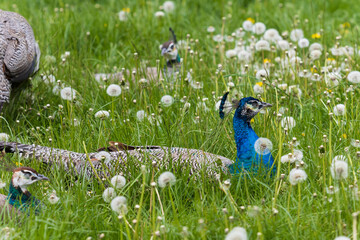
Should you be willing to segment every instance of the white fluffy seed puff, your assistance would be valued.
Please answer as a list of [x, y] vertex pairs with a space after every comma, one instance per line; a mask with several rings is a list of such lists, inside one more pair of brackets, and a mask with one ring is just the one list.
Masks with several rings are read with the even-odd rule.
[[70, 87], [67, 87], [63, 88], [60, 92], [61, 98], [65, 100], [71, 101], [75, 99], [76, 97], [76, 91]]
[[101, 110], [95, 113], [95, 115], [96, 118], [104, 119], [109, 117], [110, 115], [108, 111], [105, 110]]
[[121, 215], [125, 215], [128, 211], [127, 206], [127, 199], [125, 197], [121, 196], [117, 196], [111, 201], [110, 205], [112, 210], [116, 212]]
[[291, 185], [297, 185], [297, 184], [302, 182], [306, 180], [307, 179], [307, 175], [305, 171], [301, 169], [300, 169], [295, 168], [291, 170], [289, 174], [289, 181]]
[[288, 117], [284, 117], [281, 121], [281, 126], [284, 128], [291, 129], [296, 126], [296, 122], [294, 118], [290, 116], [286, 116]]
[[245, 229], [241, 227], [235, 227], [226, 235], [225, 240], [248, 240], [248, 238], [247, 233]]
[[164, 107], [168, 107], [172, 105], [174, 101], [173, 97], [169, 95], [166, 95], [161, 98], [161, 102]]
[[120, 95], [121, 93], [121, 87], [119, 85], [115, 84], [112, 84], [108, 86], [106, 91], [108, 95], [112, 97], [116, 97]]
[[112, 176], [111, 183], [113, 186], [113, 187], [118, 189], [122, 188], [126, 185], [126, 181], [125, 177], [124, 177], [120, 175], [117, 175], [113, 177]]
[[103, 162], [107, 163], [111, 161], [111, 157], [110, 153], [109, 153], [105, 151], [101, 151], [99, 152], [94, 155], [95, 159], [97, 159], [99, 161], [105, 161]]
[[60, 199], [56, 194], [54, 191], [53, 193], [51, 193], [48, 199], [51, 204], [56, 204]]
[[104, 201], [109, 203], [114, 197], [115, 199], [116, 193], [114, 189], [115, 188], [110, 187], [108, 188], [106, 188], [103, 193], [102, 196], [104, 200]]
[[334, 115], [335, 114], [337, 116], [345, 115], [346, 111], [345, 105], [343, 104], [339, 104], [337, 105], [333, 108]]
[[360, 72], [358, 71], [353, 71], [349, 73], [347, 77], [348, 81], [350, 81], [352, 83], [356, 84], [360, 83]]
[[269, 139], [265, 138], [258, 138], [255, 143], [254, 146], [256, 153], [262, 155], [266, 155], [270, 153], [273, 147], [273, 145], [271, 141]]
[[158, 179], [158, 183], [159, 187], [163, 188], [167, 186], [167, 185], [171, 185], [170, 186], [175, 184], [176, 180], [176, 178], [174, 174], [170, 172], [165, 172], [161, 174]]
[[338, 180], [342, 179], [346, 179], [348, 176], [348, 163], [344, 161], [340, 160], [338, 160], [334, 159], [331, 165], [331, 168], [330, 168], [332, 176], [334, 179], [338, 179]]
[[9, 141], [10, 137], [8, 134], [4, 133], [0, 133], [0, 141], [4, 141], [5, 142]]

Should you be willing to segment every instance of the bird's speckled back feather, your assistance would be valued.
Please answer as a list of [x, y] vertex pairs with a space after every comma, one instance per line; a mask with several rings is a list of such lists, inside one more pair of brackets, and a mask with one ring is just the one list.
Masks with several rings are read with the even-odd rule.
[[[133, 150], [121, 150], [109, 153], [112, 159], [108, 160], [95, 159], [97, 152], [93, 152], [88, 154], [75, 152], [60, 149], [41, 146], [21, 144], [16, 142], [6, 143], [0, 141], [0, 150], [5, 148], [5, 152], [11, 152], [18, 153], [21, 157], [28, 158], [34, 158], [40, 161], [52, 164], [56, 164], [63, 167], [69, 172], [74, 175], [85, 174], [85, 176], [92, 177], [94, 173], [88, 159], [90, 159], [95, 169], [98, 170], [98, 174], [111, 176], [115, 173], [106, 170], [114, 171], [119, 164], [123, 167], [123, 171], [126, 171], [126, 163], [130, 157], [137, 161], [140, 165], [146, 162], [156, 162], [158, 166], [167, 167], [171, 164], [189, 167], [190, 174], [196, 173], [202, 169], [205, 169], [209, 175], [214, 176], [222, 171], [227, 171], [228, 166], [233, 163], [230, 159], [196, 149], [192, 149], [173, 147], [172, 148], [156, 146], [142, 147], [135, 146]], [[102, 165], [105, 164], [107, 168]]]

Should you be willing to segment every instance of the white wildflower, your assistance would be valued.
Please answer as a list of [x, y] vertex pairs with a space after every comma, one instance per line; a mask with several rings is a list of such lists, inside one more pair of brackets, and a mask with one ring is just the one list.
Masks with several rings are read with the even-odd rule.
[[128, 12], [121, 10], [118, 14], [119, 20], [124, 22], [128, 20], [128, 14], [129, 16]]
[[252, 31], [253, 29], [253, 25], [254, 25], [251, 21], [247, 20], [243, 22], [242, 26], [245, 31]]
[[7, 184], [0, 179], [0, 189], [4, 188], [6, 185]]
[[115, 84], [112, 84], [108, 86], [106, 91], [109, 96], [116, 97], [120, 95], [121, 93], [121, 87], [119, 85]]
[[359, 148], [360, 146], [360, 140], [351, 139], [351, 145], [354, 147]]
[[256, 22], [253, 26], [253, 27], [252, 31], [256, 34], [259, 35], [265, 32], [266, 28], [265, 24], [261, 22]]
[[232, 58], [237, 56], [237, 51], [233, 49], [229, 50], [227, 50], [225, 54], [227, 58]]
[[348, 177], [348, 166], [347, 162], [340, 160], [333, 160], [330, 170], [333, 178], [336, 179], [344, 179]]
[[304, 181], [307, 179], [307, 175], [305, 171], [301, 169], [300, 169], [295, 168], [291, 170], [289, 174], [289, 180], [290, 184], [295, 185]]
[[126, 181], [125, 177], [124, 177], [121, 175], [117, 175], [111, 178], [111, 183], [113, 186], [113, 187], [118, 189], [122, 188], [126, 185]]
[[110, 202], [114, 197], [115, 199], [116, 193], [114, 189], [115, 188], [110, 187], [108, 188], [106, 188], [103, 193], [102, 196], [105, 202]]
[[190, 86], [194, 89], [202, 89], [203, 87], [203, 83], [202, 82], [190, 81]]
[[303, 158], [303, 152], [299, 150], [295, 149], [294, 148], [293, 153], [291, 153], [287, 154], [281, 157], [281, 162], [284, 163], [291, 162], [289, 163], [300, 162]]
[[154, 16], [157, 18], [161, 18], [165, 16], [165, 13], [162, 11], [159, 11], [155, 12]]
[[111, 201], [110, 205], [112, 210], [121, 215], [125, 215], [128, 211], [127, 206], [127, 199], [123, 196], [118, 196], [114, 198]]
[[48, 200], [51, 204], [55, 204], [61, 199], [55, 194], [57, 193], [51, 193], [49, 197], [48, 196]]
[[274, 43], [280, 40], [281, 40], [281, 36], [280, 36], [278, 31], [275, 29], [270, 29], [266, 30], [266, 31], [263, 36], [265, 40], [269, 41], [270, 42], [274, 42]]
[[70, 101], [74, 100], [76, 97], [76, 91], [70, 87], [66, 87], [62, 89], [60, 93], [62, 99]]
[[44, 75], [43, 77], [43, 81], [48, 84], [54, 84], [56, 81], [56, 79], [54, 75]]
[[223, 40], [223, 36], [220, 34], [215, 35], [213, 36], [213, 40], [216, 42], [221, 42]]
[[101, 151], [99, 152], [94, 155], [95, 159], [99, 160], [100, 161], [105, 161], [103, 162], [107, 163], [111, 161], [111, 157], [110, 153], [109, 153], [105, 151]]
[[281, 40], [277, 42], [278, 49], [279, 47], [280, 49], [280, 50], [284, 51], [289, 49], [289, 42], [285, 40]]
[[263, 78], [265, 78], [269, 77], [269, 71], [264, 69], [259, 69], [261, 70], [258, 70], [256, 74], [256, 78], [260, 80]]
[[322, 45], [319, 43], [312, 43], [309, 48], [310, 53], [311, 52], [315, 50], [322, 51], [323, 49]]
[[345, 115], [346, 111], [345, 106], [344, 104], [337, 104], [333, 109], [333, 111], [336, 116]]
[[207, 29], [207, 32], [211, 33], [215, 32], [215, 27], [211, 26], [210, 25]]
[[245, 229], [241, 227], [235, 227], [226, 235], [225, 240], [248, 240], [248, 238], [247, 233]]
[[167, 185], [171, 185], [170, 186], [175, 184], [176, 180], [176, 178], [174, 174], [170, 172], [164, 172], [159, 176], [158, 181], [158, 183], [159, 187], [163, 188], [167, 186]]
[[138, 120], [141, 121], [143, 121], [146, 116], [146, 114], [144, 110], [140, 110], [138, 111], [137, 111], [136, 115]]
[[255, 84], [253, 88], [255, 94], [260, 94], [264, 93], [264, 88], [258, 84]]
[[304, 34], [302, 30], [300, 29], [295, 29], [293, 30], [292, 30], [290, 34], [290, 38], [293, 42], [297, 42], [298, 41], [304, 37]]
[[0, 133], [0, 141], [7, 142], [9, 141], [10, 137], [8, 134], [4, 133]]
[[258, 40], [260, 41], [256, 42], [255, 47], [256, 51], [269, 51], [270, 49], [270, 45], [268, 41], [264, 40]]
[[169, 95], [166, 95], [161, 98], [161, 102], [164, 107], [168, 107], [172, 105], [174, 101], [173, 97]]
[[349, 73], [347, 77], [348, 81], [350, 81], [352, 83], [356, 84], [360, 83], [360, 72], [358, 71], [353, 71]]
[[311, 60], [315, 60], [320, 58], [322, 54], [323, 53], [319, 50], [314, 50], [310, 52], [310, 56]]
[[252, 53], [246, 50], [241, 50], [238, 54], [238, 59], [243, 62], [248, 63], [253, 59], [253, 57]]
[[309, 46], [309, 40], [305, 38], [301, 38], [298, 42], [298, 46], [301, 48], [305, 48]]
[[334, 239], [335, 240], [352, 240], [348, 237], [344, 236], [339, 236]]
[[95, 115], [96, 118], [104, 119], [109, 117], [110, 115], [111, 114], [107, 111], [105, 110], [101, 110], [95, 113]]
[[175, 3], [172, 1], [165, 1], [163, 4], [163, 8], [165, 12], [170, 12], [174, 11], [175, 7]]
[[286, 116], [288, 117], [284, 117], [281, 121], [281, 126], [284, 128], [291, 129], [296, 126], [296, 122], [294, 118], [290, 116]]
[[344, 55], [344, 51], [343, 47], [334, 47], [330, 49], [331, 52], [333, 56], [340, 56]]
[[269, 139], [265, 138], [258, 138], [255, 142], [254, 146], [256, 153], [262, 155], [266, 155], [270, 153], [273, 147], [273, 145], [271, 141]]

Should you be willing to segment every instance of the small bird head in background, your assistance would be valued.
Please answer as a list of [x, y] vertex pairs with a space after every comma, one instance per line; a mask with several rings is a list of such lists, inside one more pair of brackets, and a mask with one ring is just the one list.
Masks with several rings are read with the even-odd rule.
[[29, 167], [20, 167], [13, 170], [12, 183], [15, 188], [20, 187], [23, 193], [27, 192], [27, 187], [35, 182], [42, 180], [49, 180], [48, 178], [40, 174], [35, 170]]
[[[248, 122], [258, 113], [259, 113], [262, 109], [273, 106], [271, 104], [264, 102], [261, 101], [255, 98], [251, 97], [242, 98], [241, 100], [236, 100], [234, 101], [230, 104], [226, 102], [227, 97], [229, 93], [228, 91], [222, 98], [219, 109], [220, 117], [223, 119], [225, 115], [224, 111], [229, 112], [233, 109], [236, 109], [235, 112], [234, 118], [239, 118], [244, 120]], [[231, 108], [231, 110], [230, 111], [225, 108]]]
[[177, 60], [178, 56], [178, 51], [176, 47], [177, 41], [176, 35], [175, 34], [172, 28], [169, 28], [169, 30], [172, 36], [172, 39], [166, 42], [161, 45], [161, 55], [165, 57], [168, 60]]

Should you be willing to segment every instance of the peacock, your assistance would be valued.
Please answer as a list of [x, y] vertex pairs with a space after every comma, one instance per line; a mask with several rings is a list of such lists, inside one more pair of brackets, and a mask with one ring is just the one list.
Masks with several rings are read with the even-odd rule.
[[41, 206], [41, 202], [37, 199], [29, 192], [27, 188], [32, 184], [38, 181], [45, 180], [49, 180], [48, 178], [40, 174], [35, 170], [29, 167], [20, 167], [13, 170], [13, 174], [10, 183], [9, 188], [9, 192], [7, 196], [0, 194], [0, 211], [2, 216], [7, 215], [13, 216], [13, 214], [17, 215], [21, 215], [21, 213], [29, 213], [31, 207], [34, 209], [36, 214], [38, 214], [40, 210]]
[[231, 164], [229, 168], [230, 173], [236, 175], [243, 172], [252, 173], [257, 173], [262, 166], [265, 173], [270, 172], [271, 175], [276, 172], [276, 167], [274, 163], [274, 159], [270, 151], [263, 151], [269, 153], [262, 155], [261, 153], [257, 153], [255, 149], [255, 143], [259, 138], [251, 126], [251, 120], [262, 110], [273, 105], [261, 101], [252, 97], [247, 97], [234, 101], [230, 104], [228, 104], [227, 99], [229, 92], [224, 94], [221, 100], [219, 110], [220, 118], [224, 120], [225, 112], [226, 108], [235, 109], [235, 113], [233, 119], [233, 126], [235, 139], [237, 150], [237, 154], [235, 163]]
[[0, 141], [0, 151], [4, 151], [7, 153], [17, 153], [20, 157], [34, 159], [38, 160], [49, 165], [57, 164], [65, 169], [69, 173], [74, 176], [85, 176], [90, 178], [96, 176], [103, 178], [118, 174], [121, 172], [127, 173], [127, 164], [130, 158], [135, 159], [132, 163], [139, 166], [147, 162], [160, 167], [169, 168], [170, 166], [176, 169], [180, 166], [180, 170], [188, 168], [190, 175], [197, 173], [203, 168], [210, 177], [218, 177], [221, 172], [227, 173], [228, 168], [233, 162], [227, 158], [197, 149], [191, 149], [175, 147], [151, 146], [134, 146], [128, 145], [118, 142], [111, 142], [109, 147], [98, 149], [98, 151], [87, 154], [60, 149], [36, 145], [30, 145], [13, 142], [4, 142]]
[[13, 12], [4, 11], [0, 9], [0, 113], [4, 103], [9, 102], [12, 87], [16, 86], [28, 79], [32, 75], [37, 72], [39, 68], [40, 50], [34, 36], [33, 30], [25, 18], [18, 14]]

